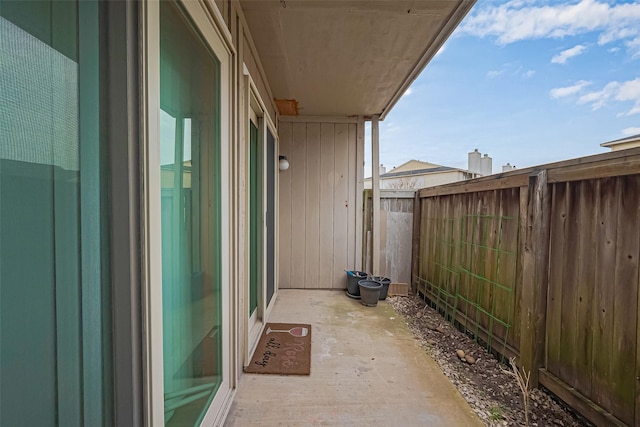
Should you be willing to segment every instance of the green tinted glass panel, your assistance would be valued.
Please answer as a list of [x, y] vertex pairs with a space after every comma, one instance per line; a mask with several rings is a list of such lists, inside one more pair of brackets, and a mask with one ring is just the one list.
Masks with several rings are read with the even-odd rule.
[[260, 254], [260, 203], [261, 194], [260, 187], [260, 169], [258, 139], [258, 130], [253, 121], [250, 121], [250, 189], [250, 201], [249, 205], [250, 213], [250, 254], [249, 309], [250, 315], [256, 310], [258, 303], [258, 293], [259, 273], [261, 264], [259, 260]]
[[219, 99], [220, 65], [181, 10], [173, 2], [160, 2], [161, 21], [160, 62], [161, 102], [160, 123], [163, 321], [165, 423], [169, 425], [189, 426], [198, 425], [222, 381], [222, 339], [220, 259], [220, 158]]
[[266, 197], [266, 288], [266, 306], [270, 303], [273, 297], [275, 290], [275, 197], [276, 187], [275, 189], [276, 159], [276, 155], [275, 139], [270, 129], [267, 129], [266, 148], [266, 186], [267, 190]]
[[105, 214], [100, 139], [100, 75], [99, 10], [96, 1], [0, 1], [0, 426], [51, 426], [110, 425], [110, 381], [103, 381], [110, 371], [108, 278], [103, 263], [107, 261]]

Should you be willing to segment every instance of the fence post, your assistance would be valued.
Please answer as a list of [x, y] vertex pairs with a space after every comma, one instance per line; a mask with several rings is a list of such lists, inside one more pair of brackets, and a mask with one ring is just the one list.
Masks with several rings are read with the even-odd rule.
[[421, 202], [419, 190], [415, 192], [413, 212], [413, 228], [412, 251], [411, 287], [412, 292], [417, 292], [417, 281], [419, 276], [420, 254], [421, 232]]
[[550, 200], [548, 194], [547, 170], [533, 171], [529, 177], [529, 182], [527, 203], [526, 232], [524, 238], [523, 269], [522, 279], [520, 361], [522, 368], [531, 373], [530, 383], [533, 388], [538, 387], [538, 369], [544, 365], [545, 349], [546, 314], [548, 280], [550, 217]]

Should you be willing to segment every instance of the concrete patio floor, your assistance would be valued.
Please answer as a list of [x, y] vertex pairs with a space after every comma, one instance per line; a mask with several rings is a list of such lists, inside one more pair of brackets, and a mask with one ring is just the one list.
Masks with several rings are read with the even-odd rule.
[[287, 376], [242, 374], [236, 396], [224, 426], [297, 426], [320, 425], [347, 426], [482, 426], [483, 424], [433, 360], [421, 349], [411, 333], [389, 304], [381, 301], [377, 307], [365, 307], [356, 300], [348, 298], [343, 291], [309, 290], [280, 290], [270, 321], [308, 323], [312, 325], [311, 376]]

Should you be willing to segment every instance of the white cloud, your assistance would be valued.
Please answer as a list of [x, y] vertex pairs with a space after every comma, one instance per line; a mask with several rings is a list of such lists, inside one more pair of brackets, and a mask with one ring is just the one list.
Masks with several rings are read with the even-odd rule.
[[626, 136], [632, 136], [630, 135], [640, 134], [640, 127], [630, 127], [622, 130], [622, 134]]
[[576, 94], [586, 87], [592, 83], [587, 81], [582, 80], [571, 86], [556, 88], [552, 89], [550, 92], [551, 97], [555, 99], [565, 97]]
[[499, 70], [492, 70], [488, 71], [486, 75], [488, 79], [493, 79], [498, 77], [504, 75], [519, 77], [526, 79], [533, 77], [536, 72], [533, 70], [526, 70], [520, 65], [513, 63], [507, 63]]
[[482, 37], [495, 37], [498, 43], [504, 45], [523, 40], [551, 38], [560, 38], [594, 32], [600, 32], [598, 44], [604, 45], [616, 41], [628, 41], [640, 36], [640, 3], [614, 4], [605, 1], [593, 0], [583, 0], [569, 4], [541, 5], [537, 2], [515, 0], [495, 7], [488, 2], [465, 20], [460, 28], [460, 32]]
[[640, 37], [637, 37], [631, 40], [630, 40], [625, 43], [633, 59], [634, 58], [640, 58]]
[[633, 102], [632, 108], [622, 115], [629, 115], [640, 114], [640, 78], [635, 79], [624, 82], [613, 81], [606, 84], [601, 90], [588, 93], [582, 96], [578, 100], [578, 104], [590, 104], [593, 111], [601, 108], [611, 101], [624, 102]]
[[570, 58], [577, 56], [583, 53], [587, 48], [583, 45], [577, 45], [572, 48], [567, 49], [552, 57], [551, 61], [552, 63], [563, 64]]

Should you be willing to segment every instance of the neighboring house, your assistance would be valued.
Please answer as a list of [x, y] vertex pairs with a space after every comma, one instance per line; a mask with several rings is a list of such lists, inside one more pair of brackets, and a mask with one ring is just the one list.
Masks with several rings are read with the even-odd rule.
[[[359, 268], [362, 256], [362, 201], [365, 121], [371, 121], [374, 161], [378, 155], [378, 121], [384, 118], [472, 7], [474, 0], [414, 1], [165, 1], [0, 1], [0, 305], [0, 426], [98, 426], [221, 425], [280, 288], [344, 288], [344, 268]], [[278, 172], [278, 156], [288, 156], [290, 169]]]
[[[483, 175], [466, 170], [429, 163], [416, 160], [411, 160], [387, 172], [380, 173], [380, 189], [418, 189], [471, 179]], [[365, 178], [364, 189], [372, 189], [372, 178]]]
[[600, 144], [601, 147], [609, 148], [613, 151], [637, 147], [640, 147], [640, 134], [639, 134], [607, 142]]

